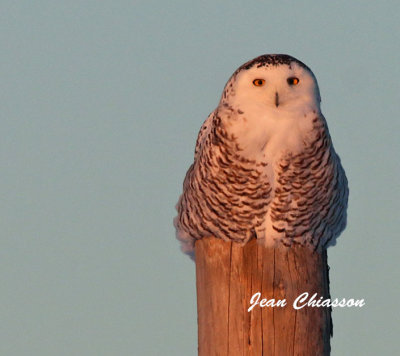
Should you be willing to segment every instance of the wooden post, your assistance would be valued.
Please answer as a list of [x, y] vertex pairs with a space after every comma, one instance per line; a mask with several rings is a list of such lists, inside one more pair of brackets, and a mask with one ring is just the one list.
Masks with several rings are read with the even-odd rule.
[[[307, 307], [297, 310], [293, 308], [293, 301], [304, 292], [308, 292], [310, 297], [315, 293], [329, 299], [329, 282], [326, 250], [321, 254], [297, 245], [289, 248], [282, 245], [274, 248], [266, 248], [257, 244], [254, 238], [243, 247], [236, 243], [214, 238], [203, 238], [195, 243], [197, 292], [198, 328], [198, 356], [275, 355], [295, 355], [330, 355], [330, 338], [332, 330], [330, 308], [322, 307]], [[265, 307], [261, 309], [258, 305], [248, 313], [251, 298], [256, 292], [261, 292], [261, 298], [280, 300], [285, 298], [288, 304], [284, 307]]]

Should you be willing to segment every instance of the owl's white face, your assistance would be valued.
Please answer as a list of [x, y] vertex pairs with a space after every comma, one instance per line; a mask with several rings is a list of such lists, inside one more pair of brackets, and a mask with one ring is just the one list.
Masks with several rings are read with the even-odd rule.
[[252, 110], [262, 110], [271, 111], [277, 114], [281, 112], [296, 111], [294, 112], [307, 111], [311, 108], [314, 110], [319, 109], [319, 93], [318, 86], [314, 77], [308, 70], [302, 67], [293, 61], [290, 65], [283, 64], [278, 66], [258, 67], [256, 65], [249, 69], [240, 71], [233, 82], [233, 92], [228, 101], [233, 107], [240, 107], [241, 111]]
[[275, 157], [278, 151], [288, 150], [295, 151], [301, 147], [304, 138], [312, 129], [312, 119], [320, 113], [320, 99], [318, 85], [314, 75], [306, 68], [295, 62], [288, 64], [282, 64], [257, 67], [257, 63], [248, 69], [242, 69], [228, 81], [220, 103], [221, 108], [228, 106], [239, 114], [226, 116], [232, 118], [225, 121], [227, 130], [236, 136], [245, 153], [249, 156], [270, 154]]

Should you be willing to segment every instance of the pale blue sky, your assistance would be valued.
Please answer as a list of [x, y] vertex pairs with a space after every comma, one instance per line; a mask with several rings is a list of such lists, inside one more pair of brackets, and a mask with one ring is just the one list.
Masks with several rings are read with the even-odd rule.
[[193, 262], [179, 251], [172, 222], [184, 175], [192, 160], [196, 135], [203, 121], [216, 106], [224, 84], [234, 70], [245, 61], [263, 53], [288, 53], [305, 62], [315, 73], [321, 89], [323, 112], [327, 118], [333, 140], [347, 173], [350, 189], [348, 228], [329, 252], [331, 271], [331, 293], [333, 297], [364, 298], [367, 305], [361, 309], [334, 309], [333, 355], [361, 355], [396, 354], [399, 329], [399, 187], [400, 33], [398, 1], [196, 1], [13, 1], [3, 0], [0, 6], [1, 179], [0, 298], [0, 355], [197, 355], [195, 278]]

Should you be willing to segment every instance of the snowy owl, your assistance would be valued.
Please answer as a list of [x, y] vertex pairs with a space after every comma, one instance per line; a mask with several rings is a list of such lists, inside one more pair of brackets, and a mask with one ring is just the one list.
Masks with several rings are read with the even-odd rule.
[[339, 158], [334, 149], [325, 119], [320, 110], [320, 96], [317, 81], [311, 70], [302, 62], [288, 55], [272, 54], [260, 56], [242, 65], [235, 71], [225, 86], [218, 106], [208, 117], [201, 128], [197, 140], [193, 162], [186, 175], [183, 185], [183, 192], [177, 204], [178, 215], [174, 220], [178, 238], [181, 242], [183, 251], [193, 255], [195, 240], [210, 236], [243, 244], [253, 237], [266, 247], [281, 243], [287, 246], [299, 244], [321, 251], [329, 245], [334, 245], [336, 239], [345, 228], [348, 193], [347, 179]]

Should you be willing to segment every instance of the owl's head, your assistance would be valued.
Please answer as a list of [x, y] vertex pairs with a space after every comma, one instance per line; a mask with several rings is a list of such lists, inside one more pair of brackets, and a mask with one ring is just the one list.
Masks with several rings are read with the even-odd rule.
[[276, 113], [300, 112], [310, 110], [319, 110], [320, 96], [317, 82], [315, 77], [309, 68], [304, 64], [290, 55], [274, 54], [270, 55], [262, 55], [246, 63], [237, 69], [230, 79], [225, 87], [221, 100], [222, 103], [226, 103], [233, 107], [245, 112], [248, 110], [266, 111]]
[[263, 55], [252, 60], [239, 67], [232, 76], [225, 87], [218, 109], [220, 117], [226, 130], [236, 138], [242, 150], [242, 154], [253, 157], [256, 153], [262, 153], [266, 150], [273, 156], [278, 150], [288, 150], [293, 152], [302, 147], [303, 139], [313, 130], [313, 119], [320, 115], [320, 97], [317, 81], [310, 69], [300, 61], [288, 55]]

